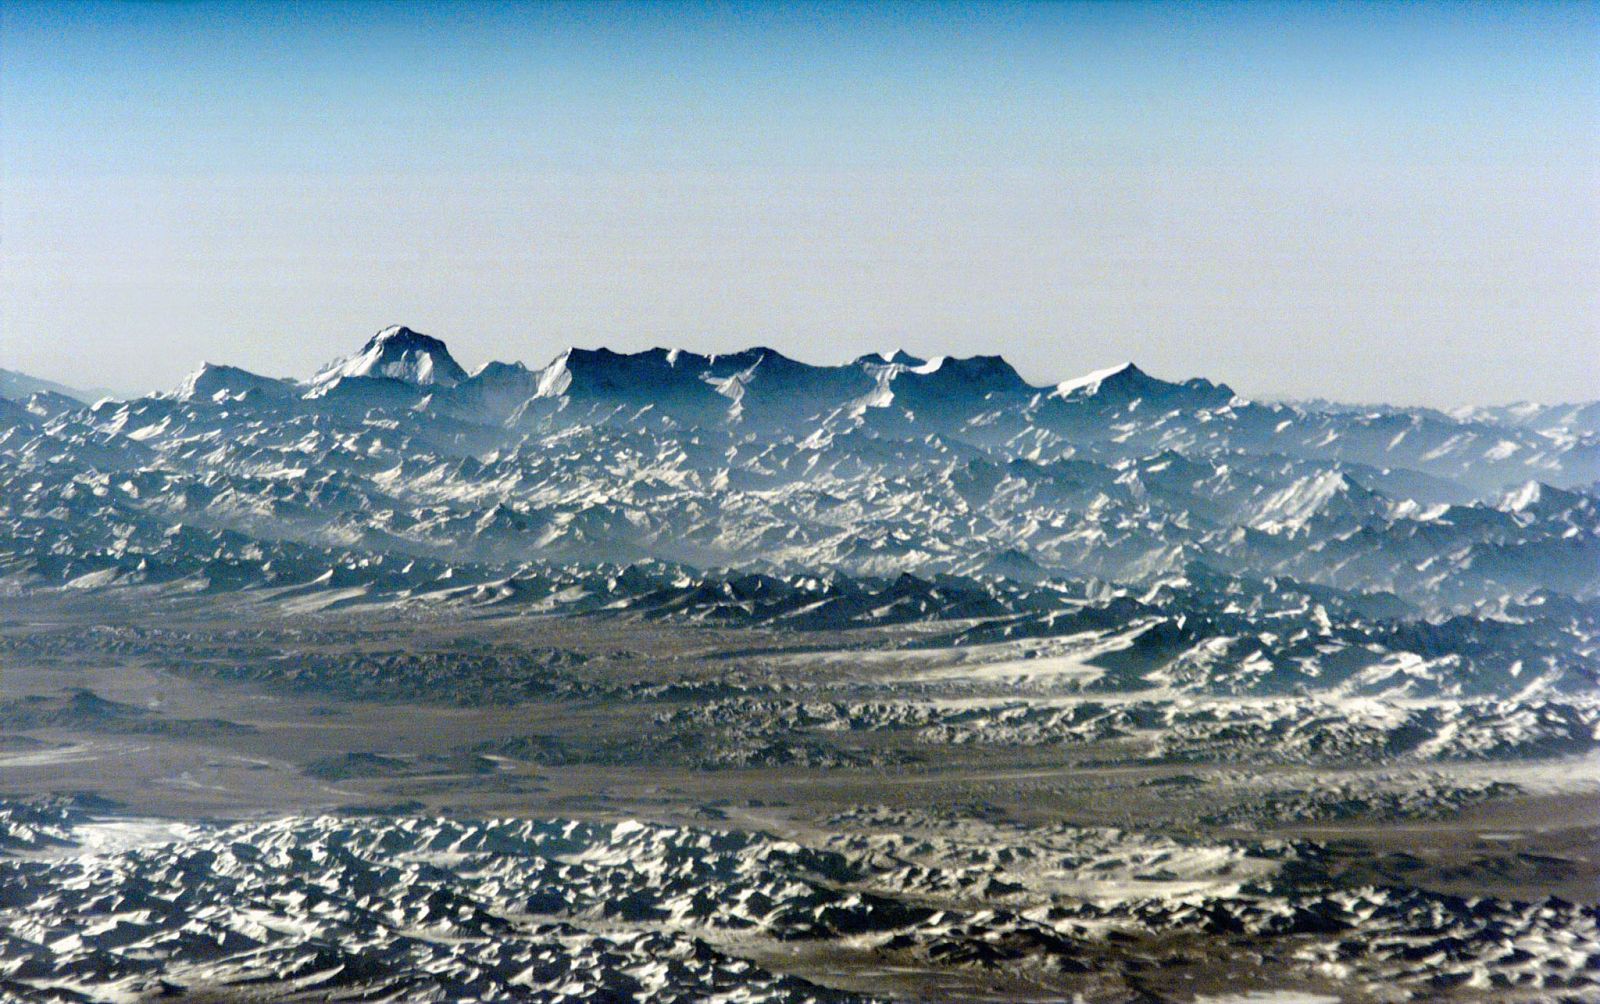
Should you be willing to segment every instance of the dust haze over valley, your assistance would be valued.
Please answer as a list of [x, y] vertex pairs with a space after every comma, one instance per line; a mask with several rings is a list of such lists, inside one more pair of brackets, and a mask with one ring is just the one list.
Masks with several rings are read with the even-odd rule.
[[998, 356], [921, 359], [898, 352], [818, 367], [761, 347], [730, 355], [570, 350], [538, 369], [497, 361], [469, 374], [441, 341], [397, 325], [300, 382], [207, 363], [172, 391], [115, 401], [8, 374], [0, 407], [0, 998], [23, 1000], [667, 1000], [1600, 1001], [1600, 405], [1432, 409], [1254, 402], [1205, 377], [1163, 380], [1130, 364], [1035, 387]]

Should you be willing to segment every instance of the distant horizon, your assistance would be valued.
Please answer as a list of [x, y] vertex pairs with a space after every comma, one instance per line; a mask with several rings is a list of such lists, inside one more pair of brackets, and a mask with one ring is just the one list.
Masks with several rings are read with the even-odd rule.
[[1451, 406], [1388, 400], [1366, 400], [1319, 395], [1303, 396], [1253, 392], [1224, 375], [1207, 372], [1176, 373], [1153, 369], [1136, 359], [1123, 359], [1059, 376], [1041, 376], [1026, 371], [1002, 352], [957, 354], [912, 352], [902, 346], [883, 347], [839, 358], [818, 358], [780, 348], [768, 342], [754, 341], [740, 348], [704, 351], [682, 344], [660, 344], [623, 351], [602, 343], [562, 345], [541, 362], [534, 358], [497, 356], [479, 361], [462, 360], [449, 338], [402, 322], [384, 326], [352, 342], [349, 350], [314, 365], [309, 371], [288, 373], [259, 370], [220, 357], [198, 360], [168, 386], [146, 387], [118, 387], [107, 381], [78, 381], [0, 364], [0, 368], [83, 392], [102, 392], [123, 400], [174, 391], [186, 377], [207, 365], [232, 367], [267, 377], [308, 384], [322, 369], [355, 353], [365, 341], [390, 328], [402, 328], [443, 341], [452, 358], [473, 376], [492, 364], [519, 364], [533, 372], [549, 366], [570, 350], [611, 350], [623, 355], [677, 351], [706, 356], [725, 356], [761, 348], [775, 351], [792, 360], [812, 366], [843, 366], [874, 354], [886, 358], [902, 352], [926, 363], [939, 359], [966, 359], [977, 355], [1002, 357], [1028, 383], [1042, 390], [1131, 366], [1154, 378], [1175, 384], [1198, 377], [1227, 387], [1248, 400], [1288, 404], [1321, 402], [1351, 406], [1389, 406], [1432, 409], [1447, 412], [1461, 408], [1533, 404], [1549, 406], [1589, 403], [1600, 398], [1541, 401], [1528, 399], [1462, 402]]
[[1600, 60], [1600, 6], [1583, 3], [926, 3], [338, 3], [57, 4], [18, 0], [0, 7], [0, 366], [63, 382], [168, 389], [207, 357], [263, 373], [305, 373], [346, 352], [374, 318], [401, 317], [473, 360], [547, 358], [569, 343], [633, 351], [664, 343], [716, 353], [764, 343], [792, 355], [854, 357], [892, 343], [918, 355], [1004, 354], [1029, 380], [1060, 379], [1128, 358], [1152, 372], [1223, 380], [1251, 397], [1428, 406], [1600, 400]]

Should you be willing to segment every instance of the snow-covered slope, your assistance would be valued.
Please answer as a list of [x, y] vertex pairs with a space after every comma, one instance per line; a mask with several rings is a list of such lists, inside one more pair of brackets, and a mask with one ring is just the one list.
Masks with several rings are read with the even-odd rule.
[[204, 400], [218, 403], [243, 400], [253, 394], [259, 399], [279, 401], [295, 394], [295, 385], [290, 381], [261, 376], [237, 367], [205, 363], [181, 383], [173, 395], [177, 400], [186, 402]]
[[312, 379], [312, 386], [320, 388], [340, 380], [354, 377], [385, 378], [416, 384], [453, 386], [467, 379], [468, 375], [451, 356], [442, 341], [398, 325], [386, 328], [376, 334], [355, 354], [329, 364]]
[[526, 566], [657, 561], [784, 573], [1108, 582], [1133, 591], [1203, 567], [1251, 581], [1294, 580], [1433, 615], [1500, 609], [1544, 594], [1592, 604], [1600, 594], [1600, 440], [1580, 430], [1418, 409], [1305, 407], [1249, 402], [1210, 380], [1161, 381], [1128, 364], [1045, 388], [1028, 385], [1000, 356], [922, 360], [899, 353], [816, 367], [761, 347], [726, 355], [570, 349], [539, 370], [497, 361], [468, 376], [438, 340], [395, 326], [301, 384], [222, 365], [203, 365], [174, 393], [80, 408], [48, 396], [0, 409], [0, 557], [14, 582], [51, 585], [205, 580], [210, 589], [317, 580], [347, 552], [366, 556], [341, 575], [384, 592], [423, 590], [425, 561], [453, 566], [456, 584], [510, 582]]
[[[1332, 882], [1323, 847], [1306, 841], [1214, 839], [1103, 829], [956, 820], [935, 811], [851, 810], [791, 840], [769, 833], [616, 821], [311, 816], [157, 827], [66, 806], [0, 801], [0, 843], [33, 853], [0, 858], [8, 884], [0, 909], [0, 963], [20, 1000], [270, 999], [285, 1000], [617, 1001], [830, 1004], [884, 999], [832, 989], [782, 971], [810, 963], [824, 980], [862, 972], [888, 977], [938, 972], [942, 999], [1176, 1000], [1145, 992], [1153, 970], [1192, 979], [1210, 951], [1228, 980], [1294, 979], [1293, 986], [1330, 984], [1360, 1000], [1594, 1000], [1599, 935], [1594, 908], [1565, 901], [1456, 896], [1395, 883], [1344, 889]], [[1184, 1001], [1333, 1001], [1323, 994], [1261, 992]], [[1041, 994], [1040, 987], [1075, 976], [1095, 994]], [[1240, 976], [1241, 942], [1263, 958]], [[1025, 986], [1027, 995], [966, 991], [986, 986]], [[1483, 987], [1517, 989], [1516, 996], [1478, 994]]]

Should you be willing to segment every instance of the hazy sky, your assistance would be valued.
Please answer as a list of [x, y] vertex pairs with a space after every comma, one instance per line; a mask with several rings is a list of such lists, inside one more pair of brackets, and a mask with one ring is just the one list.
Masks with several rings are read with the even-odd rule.
[[396, 321], [444, 338], [469, 370], [494, 357], [542, 364], [567, 344], [728, 350], [760, 343], [815, 362], [897, 345], [923, 355], [1001, 352], [1038, 383], [1131, 358], [1159, 376], [1221, 378], [1245, 393], [1431, 403], [1600, 398], [1600, 4], [907, 5], [41, 4], [10, 0], [0, 9], [0, 365], [86, 386], [169, 388], [204, 358], [300, 377]]

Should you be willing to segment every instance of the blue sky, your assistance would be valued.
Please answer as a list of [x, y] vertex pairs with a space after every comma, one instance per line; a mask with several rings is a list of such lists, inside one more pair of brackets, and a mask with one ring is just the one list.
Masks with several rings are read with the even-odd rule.
[[724, 350], [761, 342], [818, 361], [899, 344], [919, 354], [1001, 352], [1041, 383], [1130, 357], [1160, 375], [1218, 377], [1249, 393], [1437, 403], [1599, 397], [1600, 261], [1600, 17], [1592, 4], [1049, 4], [918, 5], [36, 4], [0, 7], [0, 365], [65, 380], [140, 389], [172, 385], [203, 358], [301, 376], [393, 321], [444, 337], [469, 368], [495, 357], [540, 363], [568, 344]]

